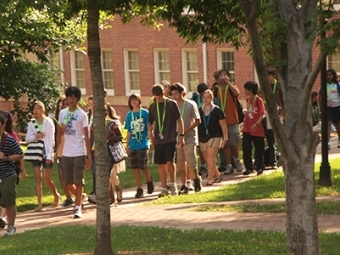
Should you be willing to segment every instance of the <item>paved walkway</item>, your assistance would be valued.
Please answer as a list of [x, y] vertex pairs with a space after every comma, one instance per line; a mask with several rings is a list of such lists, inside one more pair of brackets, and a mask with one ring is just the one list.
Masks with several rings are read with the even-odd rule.
[[[242, 213], [208, 212], [192, 212], [191, 209], [201, 204], [187, 204], [156, 206], [143, 206], [144, 202], [156, 199], [160, 189], [158, 184], [156, 184], [155, 192], [151, 195], [145, 194], [145, 198], [137, 200], [134, 197], [136, 188], [124, 190], [124, 201], [116, 207], [111, 208], [112, 225], [158, 226], [163, 227], [174, 227], [182, 229], [192, 229], [196, 228], [213, 229], [256, 230], [268, 230], [285, 231], [285, 223], [286, 217], [284, 213]], [[73, 219], [72, 208], [66, 208], [51, 209], [44, 212], [38, 212], [30, 211], [23, 213], [17, 215], [16, 225], [18, 233], [33, 229], [36, 229], [49, 226], [55, 226], [75, 224], [89, 224], [94, 225], [96, 222], [96, 206], [94, 205], [85, 203], [85, 207], [82, 219]], [[319, 230], [323, 232], [340, 232], [340, 215], [318, 215]], [[219, 187], [249, 180], [254, 175], [246, 176], [235, 173], [229, 176], [225, 176], [224, 181], [211, 187], [204, 187], [203, 191], [221, 188]], [[266, 199], [264, 200], [238, 201], [217, 203], [204, 203], [204, 205], [218, 204], [257, 203], [282, 203], [285, 199]], [[332, 139], [332, 148], [329, 152], [329, 159], [340, 158], [340, 149], [336, 148], [338, 140]], [[336, 201], [340, 201], [340, 196], [317, 198]], [[321, 161], [320, 148], [317, 149], [316, 163]], [[263, 174], [270, 174], [273, 170], [267, 170]]]

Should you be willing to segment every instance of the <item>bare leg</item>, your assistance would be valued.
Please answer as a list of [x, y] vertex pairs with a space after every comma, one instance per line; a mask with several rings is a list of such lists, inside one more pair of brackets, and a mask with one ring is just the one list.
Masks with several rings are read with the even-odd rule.
[[44, 172], [44, 178], [45, 182], [53, 194], [54, 196], [54, 201], [53, 205], [54, 207], [59, 205], [60, 195], [57, 191], [57, 190], [53, 181], [52, 180], [52, 169], [45, 169]]
[[166, 164], [165, 164], [160, 164], [159, 167], [159, 175], [161, 182], [161, 184], [162, 188], [166, 189], [167, 187], [167, 171], [166, 173], [167, 169], [166, 170], [167, 166]]
[[37, 198], [38, 205], [36, 209], [39, 210], [43, 209], [42, 208], [42, 175], [41, 168], [39, 167], [34, 167], [35, 185], [36, 194]]

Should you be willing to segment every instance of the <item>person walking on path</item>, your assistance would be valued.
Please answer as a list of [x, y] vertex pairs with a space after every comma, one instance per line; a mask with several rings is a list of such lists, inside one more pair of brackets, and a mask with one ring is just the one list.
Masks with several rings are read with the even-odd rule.
[[[169, 99], [164, 96], [164, 88], [162, 84], [157, 84], [152, 87], [152, 93], [155, 98], [155, 102], [150, 105], [149, 112], [149, 139], [155, 142], [154, 159], [154, 163], [159, 165], [159, 173], [161, 181], [162, 189], [158, 197], [169, 195], [167, 188], [166, 172], [168, 169], [171, 181], [170, 185], [171, 195], [176, 195], [178, 194], [176, 182], [176, 170], [175, 166], [176, 152], [176, 144], [180, 149], [183, 145], [184, 132], [183, 121], [181, 117], [177, 103], [173, 100]], [[178, 129], [179, 134], [176, 133]]]
[[0, 137], [1, 142], [4, 138], [4, 143], [0, 143], [0, 202], [1, 206], [6, 209], [7, 219], [7, 229], [4, 235], [11, 235], [15, 234], [16, 230], [14, 226], [15, 221], [16, 217], [16, 190], [17, 178], [14, 161], [21, 160], [23, 157], [23, 153], [19, 145], [15, 139], [9, 135], [4, 133], [5, 127], [5, 120], [4, 116], [0, 115]]
[[235, 158], [235, 167], [238, 172], [242, 172], [243, 166], [239, 159], [239, 148], [240, 140], [239, 121], [238, 117], [236, 99], [239, 95], [239, 89], [234, 85], [230, 81], [230, 74], [228, 69], [222, 69], [215, 73], [215, 81], [216, 79], [218, 84], [214, 90], [214, 95], [218, 100], [220, 106], [225, 115], [225, 118], [228, 130], [228, 141], [223, 148], [224, 154], [226, 161], [227, 165], [226, 169], [225, 174], [229, 174], [233, 173], [232, 156], [236, 157]]
[[55, 127], [53, 122], [51, 118], [45, 116], [45, 105], [40, 101], [36, 101], [33, 105], [33, 114], [34, 118], [29, 122], [26, 137], [26, 142], [29, 143], [34, 142], [41, 139], [44, 143], [44, 157], [42, 161], [36, 160], [32, 161], [32, 166], [34, 171], [37, 200], [38, 200], [38, 205], [34, 211], [43, 211], [42, 200], [42, 171], [41, 166], [44, 170], [43, 174], [45, 182], [54, 196], [54, 201], [51, 207], [58, 207], [60, 203], [60, 196], [52, 179], [53, 155], [54, 151], [55, 139]]
[[219, 149], [225, 146], [227, 142], [228, 138], [228, 130], [226, 125], [225, 118], [223, 111], [217, 106], [212, 103], [214, 97], [212, 91], [208, 89], [202, 93], [203, 106], [199, 108], [199, 111], [201, 119], [201, 123], [198, 127], [199, 141], [200, 142], [199, 147], [203, 154], [208, 170], [208, 176], [206, 185], [210, 186], [223, 180], [223, 178], [217, 169], [216, 162], [216, 157]]
[[137, 198], [141, 198], [144, 196], [142, 187], [141, 178], [141, 172], [143, 173], [146, 179], [147, 187], [147, 193], [152, 194], [154, 190], [154, 185], [148, 167], [148, 154], [150, 146], [150, 141], [148, 138], [148, 125], [149, 111], [141, 107], [141, 98], [139, 94], [133, 94], [129, 97], [128, 104], [130, 110], [127, 114], [125, 120], [125, 128], [128, 132], [127, 137], [127, 141], [126, 150], [128, 154], [129, 168], [134, 169], [134, 177], [136, 182], [137, 190], [135, 197]]
[[63, 174], [64, 181], [67, 186], [75, 185], [76, 189], [76, 197], [74, 211], [74, 218], [82, 218], [82, 200], [84, 181], [84, 171], [92, 165], [90, 143], [88, 133], [88, 118], [86, 113], [81, 109], [77, 105], [81, 97], [81, 90], [77, 87], [71, 86], [66, 89], [65, 93], [68, 103], [68, 107], [62, 110], [59, 115], [59, 121], [62, 125], [58, 133], [60, 136], [64, 134], [65, 138], [65, 142], [62, 150]]
[[253, 172], [252, 151], [252, 143], [255, 148], [255, 158], [257, 174], [258, 175], [262, 174], [264, 169], [264, 160], [263, 156], [264, 150], [264, 139], [265, 133], [264, 126], [262, 122], [265, 116], [264, 104], [262, 99], [257, 95], [258, 85], [255, 81], [249, 81], [244, 84], [245, 93], [248, 97], [246, 101], [247, 103], [247, 108], [245, 112], [245, 117], [243, 127], [243, 137], [242, 141], [243, 159], [246, 170], [242, 175], [248, 175]]
[[184, 126], [184, 147], [178, 148], [176, 153], [177, 157], [176, 168], [179, 171], [182, 185], [180, 190], [180, 194], [187, 194], [189, 190], [190, 186], [187, 186], [188, 180], [190, 185], [190, 179], [187, 179], [187, 170], [193, 175], [194, 179], [194, 188], [195, 192], [199, 192], [202, 188], [201, 182], [202, 182], [201, 178], [198, 174], [197, 164], [196, 149], [196, 137], [197, 133], [196, 128], [201, 122], [200, 116], [199, 114], [197, 105], [191, 100], [185, 99], [185, 87], [179, 83], [175, 83], [170, 87], [172, 97], [177, 103], [180, 110], [181, 116], [183, 120]]

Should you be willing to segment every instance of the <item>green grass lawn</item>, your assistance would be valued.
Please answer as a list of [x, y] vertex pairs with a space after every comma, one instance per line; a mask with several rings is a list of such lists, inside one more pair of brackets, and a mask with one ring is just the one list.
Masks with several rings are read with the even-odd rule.
[[[235, 200], [263, 199], [266, 198], [285, 198], [284, 176], [282, 171], [279, 170], [269, 175], [263, 175], [252, 179], [246, 182], [225, 186], [220, 189], [202, 193], [199, 193], [187, 196], [174, 196], [166, 197], [152, 201], [148, 203], [153, 205], [160, 204], [198, 203], [209, 202], [237, 201]], [[340, 159], [335, 159], [330, 162], [332, 166], [332, 178], [334, 185], [331, 187], [323, 187], [317, 186], [316, 189], [317, 196], [325, 196], [338, 195], [340, 191]], [[319, 164], [316, 164], [315, 169], [315, 177], [317, 181], [319, 177]]]
[[[176, 229], [168, 229], [152, 227], [142, 227], [123, 226], [112, 228], [112, 244], [113, 250], [119, 251], [161, 252], [165, 254], [172, 252], [181, 252], [210, 255], [279, 255], [287, 254], [286, 241], [286, 234], [277, 232], [251, 231], [240, 232], [221, 230], [196, 230], [184, 231]], [[76, 226], [45, 228], [37, 230], [28, 231], [24, 233], [4, 238], [0, 238], [0, 255], [52, 255], [56, 254], [93, 252], [95, 241], [95, 226], [78, 225]], [[340, 249], [339, 234], [320, 234], [320, 241], [321, 253], [324, 255], [338, 255]]]

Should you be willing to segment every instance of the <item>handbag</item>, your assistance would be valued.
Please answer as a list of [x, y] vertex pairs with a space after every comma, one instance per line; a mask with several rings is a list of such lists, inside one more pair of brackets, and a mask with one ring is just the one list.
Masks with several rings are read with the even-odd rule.
[[126, 159], [128, 156], [124, 147], [121, 141], [117, 141], [119, 142], [107, 142], [107, 145], [108, 151], [113, 163], [118, 163]]
[[37, 140], [39, 141], [32, 142], [27, 145], [27, 148], [25, 153], [24, 154], [24, 160], [29, 161], [43, 161], [44, 158], [45, 160], [44, 145], [44, 141], [42, 140]]
[[[22, 171], [21, 166], [21, 164], [19, 160], [15, 161], [14, 160], [14, 165], [16, 174], [17, 176], [17, 180], [16, 184], [19, 184], [19, 180], [20, 180], [19, 176]], [[2, 143], [2, 150], [3, 150], [5, 145], [8, 134], [7, 132], [4, 132], [2, 136], [1, 145]], [[9, 163], [11, 163], [10, 161]]]

